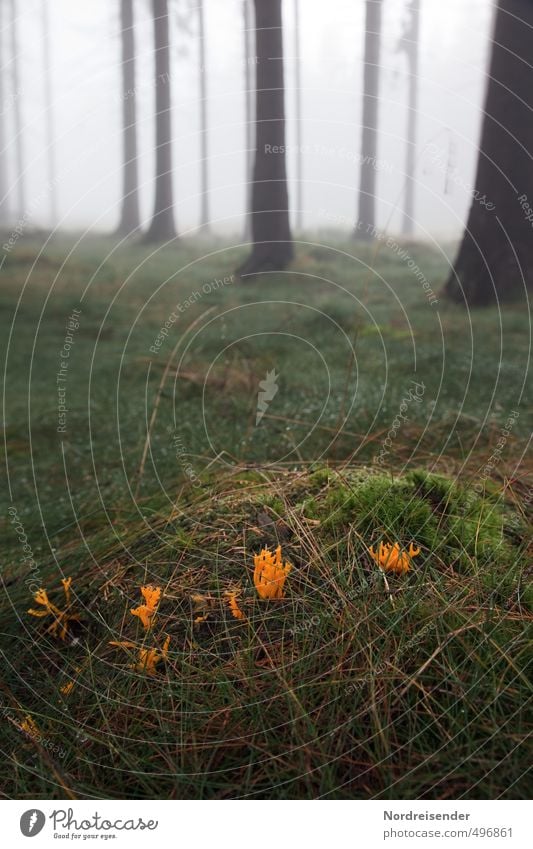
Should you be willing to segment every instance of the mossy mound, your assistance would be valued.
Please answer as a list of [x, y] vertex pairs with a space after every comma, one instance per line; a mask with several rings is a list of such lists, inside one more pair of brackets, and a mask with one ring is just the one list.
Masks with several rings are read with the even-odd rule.
[[[496, 487], [479, 495], [443, 476], [416, 470], [394, 479], [367, 468], [336, 470], [324, 467], [300, 472], [235, 471], [182, 488], [171, 503], [160, 498], [142, 503], [142, 517], [125, 517], [86, 536], [84, 546], [69, 545], [42, 574], [52, 599], [62, 574], [73, 576], [74, 608], [82, 614], [82, 625], [63, 643], [46, 634], [47, 621], [31, 618], [22, 582], [10, 588], [11, 609], [3, 615], [3, 631], [9, 634], [10, 697], [14, 716], [31, 715], [48, 739], [61, 739], [66, 755], [59, 765], [30, 740], [17, 754], [24, 768], [9, 778], [8, 795], [64, 798], [64, 785], [76, 796], [224, 798], [250, 796], [261, 798], [440, 797], [453, 795], [488, 798], [526, 795], [527, 731], [520, 708], [528, 689], [522, 669], [528, 644], [526, 532]], [[261, 601], [252, 582], [254, 552], [279, 545], [292, 566], [283, 600]], [[367, 549], [380, 542], [414, 543], [421, 549], [407, 575], [382, 574]], [[141, 603], [140, 586], [159, 585], [164, 593], [150, 632], [129, 612]], [[152, 674], [138, 665], [139, 652], [149, 649], [161, 655]], [[224, 593], [235, 591], [243, 618], [236, 620]], [[18, 731], [6, 722], [4, 748], [12, 752]], [[168, 656], [162, 649], [170, 636]]]

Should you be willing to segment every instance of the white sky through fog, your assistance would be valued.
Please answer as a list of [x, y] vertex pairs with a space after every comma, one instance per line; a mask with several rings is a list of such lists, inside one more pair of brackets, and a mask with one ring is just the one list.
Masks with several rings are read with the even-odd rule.
[[[120, 199], [121, 138], [119, 0], [49, 0], [51, 13], [56, 150], [61, 218], [65, 227], [111, 229], [117, 222]], [[419, 151], [417, 205], [418, 235], [445, 238], [459, 235], [469, 204], [469, 187], [473, 182], [489, 45], [492, 0], [422, 0], [419, 111]], [[304, 227], [331, 227], [335, 215], [346, 229], [355, 214], [358, 171], [365, 0], [301, 0], [304, 174]], [[211, 210], [220, 232], [241, 233], [245, 193], [242, 1], [238, 0], [206, 0], [210, 138]], [[396, 50], [405, 0], [384, 0], [379, 155], [385, 166], [378, 177], [378, 225], [398, 231], [405, 150], [406, 92], [405, 58]], [[188, 5], [189, 0], [171, 0], [173, 52], [172, 64], [175, 183], [179, 232], [197, 227], [199, 208], [199, 122], [196, 36], [179, 32], [176, 10]], [[41, 0], [19, 0], [19, 48], [22, 73], [20, 100], [23, 114], [28, 193], [34, 223], [46, 224], [48, 207], [42, 84]], [[140, 141], [143, 216], [150, 217], [153, 192], [153, 110], [150, 0], [135, 0], [139, 60], [137, 94]], [[284, 0], [288, 142], [294, 144], [293, 0]], [[458, 178], [446, 181], [443, 168], [431, 162], [423, 150], [430, 141], [442, 148], [443, 160], [454, 164]], [[12, 117], [8, 111], [5, 122], [12, 156]], [[294, 156], [289, 156], [289, 178], [294, 176]]]

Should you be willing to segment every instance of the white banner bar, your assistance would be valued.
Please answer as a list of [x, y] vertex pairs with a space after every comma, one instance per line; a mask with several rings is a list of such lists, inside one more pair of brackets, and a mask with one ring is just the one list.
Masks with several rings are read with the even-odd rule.
[[2, 801], [2, 844], [6, 847], [45, 847], [69, 844], [127, 847], [186, 846], [192, 849], [291, 849], [345, 849], [370, 849], [374, 847], [451, 847], [524, 849], [533, 845], [531, 823], [527, 821], [528, 803], [519, 801], [424, 802], [328, 801], [125, 801], [30, 801]]

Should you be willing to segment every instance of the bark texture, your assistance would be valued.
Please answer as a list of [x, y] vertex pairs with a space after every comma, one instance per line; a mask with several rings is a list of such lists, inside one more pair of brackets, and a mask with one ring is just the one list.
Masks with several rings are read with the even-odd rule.
[[408, 11], [409, 16], [403, 41], [408, 67], [408, 95], [406, 169], [405, 180], [405, 197], [402, 224], [402, 235], [409, 237], [413, 235], [415, 222], [415, 190], [417, 138], [418, 100], [419, 46], [420, 18], [420, 0], [410, 0]]
[[493, 41], [475, 187], [467, 225], [454, 267], [446, 287], [447, 294], [452, 299], [470, 306], [484, 305], [516, 297], [525, 287], [530, 288], [533, 276], [533, 2], [529, 0], [499, 0], [496, 11]]
[[283, 270], [293, 258], [293, 246], [289, 218], [286, 160], [282, 19], [282, 0], [255, 0], [256, 58], [256, 144], [251, 201], [251, 229], [253, 244], [251, 255], [238, 272], [241, 276], [258, 274], [263, 271]]
[[358, 219], [355, 231], [356, 238], [369, 241], [374, 237], [375, 219], [376, 169], [378, 142], [379, 79], [380, 75], [380, 51], [382, 8], [382, 0], [366, 0], [365, 39], [363, 89], [360, 183], [359, 190]]
[[140, 226], [138, 168], [136, 101], [136, 66], [133, 0], [121, 0], [121, 38], [122, 60], [122, 123], [123, 164], [122, 169], [123, 195], [120, 220], [118, 232], [124, 235], [129, 235], [139, 230]]
[[152, 0], [152, 7], [154, 23], [155, 78], [156, 121], [156, 164], [154, 212], [151, 224], [144, 239], [149, 242], [167, 241], [176, 237], [174, 218], [172, 176], [171, 83], [168, 6], [167, 0]]
[[208, 104], [206, 53], [206, 34], [204, 0], [198, 0], [199, 48], [199, 78], [200, 100], [200, 112], [201, 162], [201, 206], [200, 221], [205, 233], [208, 231], [210, 220], [209, 189], [209, 148], [208, 144], [209, 140], [208, 114], [207, 110]]

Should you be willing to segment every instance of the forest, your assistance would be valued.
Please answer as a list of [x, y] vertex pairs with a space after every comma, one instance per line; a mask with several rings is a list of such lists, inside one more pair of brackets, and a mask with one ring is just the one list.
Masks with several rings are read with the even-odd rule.
[[532, 568], [531, 333], [530, 301], [533, 270], [533, 4], [528, 0], [330, 0], [177, 0], [0, 0], [0, 272], [3, 439], [0, 689], [1, 797], [6, 800], [525, 800], [530, 792]]

